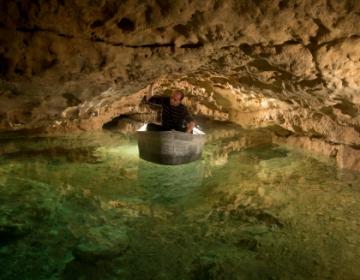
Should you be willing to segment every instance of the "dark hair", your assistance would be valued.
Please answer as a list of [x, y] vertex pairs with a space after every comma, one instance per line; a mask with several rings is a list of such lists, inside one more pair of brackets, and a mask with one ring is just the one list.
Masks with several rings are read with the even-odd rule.
[[178, 90], [174, 90], [174, 93], [176, 93], [180, 94], [180, 102], [184, 97], [184, 93], [182, 91]]

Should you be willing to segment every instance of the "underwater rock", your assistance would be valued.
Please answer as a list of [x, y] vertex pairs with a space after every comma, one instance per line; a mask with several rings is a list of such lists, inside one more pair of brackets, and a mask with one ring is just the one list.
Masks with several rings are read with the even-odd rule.
[[123, 278], [122, 264], [119, 261], [129, 248], [129, 241], [126, 228], [122, 225], [104, 225], [80, 230], [77, 234], [81, 234], [77, 245], [73, 248], [72, 253], [73, 257], [66, 265], [62, 273], [62, 279], [74, 279], [85, 278], [104, 279]]
[[81, 238], [79, 244], [74, 248], [73, 253], [77, 260], [88, 261], [93, 261], [98, 259], [111, 258], [118, 256], [124, 253], [128, 247], [128, 243], [129, 245], [126, 229], [119, 229], [115, 230], [112, 226], [104, 226], [103, 227], [90, 229], [86, 235]]
[[29, 226], [25, 224], [13, 223], [7, 223], [5, 224], [0, 224], [0, 246], [3, 245], [13, 242], [21, 238], [30, 233], [30, 228]]
[[200, 257], [202, 258], [195, 259], [192, 264], [191, 278], [189, 279], [199, 279], [203, 280], [208, 279], [216, 279], [220, 278], [225, 277], [225, 271], [224, 267], [222, 267], [221, 263], [213, 257]]
[[257, 247], [259, 246], [259, 242], [255, 239], [245, 238], [243, 238], [236, 241], [235, 246], [239, 247], [240, 248], [252, 251], [256, 251]]

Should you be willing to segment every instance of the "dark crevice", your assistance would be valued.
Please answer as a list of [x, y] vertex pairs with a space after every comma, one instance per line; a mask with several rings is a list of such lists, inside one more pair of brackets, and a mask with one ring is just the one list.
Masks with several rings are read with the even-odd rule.
[[194, 43], [190, 44], [192, 43], [182, 45], [182, 46], [179, 47], [182, 48], [201, 48], [205, 45], [204, 44], [200, 42], [198, 43]]
[[114, 46], [121, 46], [129, 48], [148, 48], [152, 49], [159, 48], [171, 48], [175, 47], [175, 44], [173, 43], [157, 44], [158, 43], [154, 44], [136, 45], [128, 45], [121, 43], [109, 43], [112, 44]]
[[62, 93], [62, 98], [63, 96], [66, 100], [67, 106], [76, 106], [80, 104], [81, 102], [81, 100], [76, 97], [77, 96], [71, 93], [64, 93], [63, 95]]
[[104, 22], [101, 20], [95, 20], [90, 26], [91, 28], [95, 28], [100, 27], [104, 25]]
[[326, 140], [326, 136], [312, 129], [311, 129], [304, 135], [307, 135], [311, 140], [315, 139], [320, 140], [324, 140], [324, 141]]
[[42, 29], [41, 29], [36, 26], [35, 26], [31, 28], [27, 27], [22, 27], [16, 28], [16, 31], [18, 31], [26, 33], [32, 33], [44, 31], [46, 30]]
[[106, 43], [106, 41], [100, 38], [96, 37], [96, 38], [91, 39], [91, 41], [102, 43]]
[[319, 65], [317, 58], [317, 54], [316, 50], [312, 49], [309, 49], [310, 53], [311, 52], [313, 59], [316, 71], [316, 76], [317, 78], [315, 80], [320, 82], [323, 86], [323, 87], [327, 87], [326, 81], [325, 80], [322, 74], [322, 72]]
[[[130, 48], [148, 48], [152, 49], [159, 48], [171, 48], [175, 49], [176, 46], [175, 43], [168, 43], [160, 44], [156, 43], [152, 44], [136, 45], [128, 45], [123, 43], [111, 42], [97, 37], [93, 37], [93, 38], [87, 40], [89, 40], [95, 42], [103, 43], [113, 45], [111, 46], [116, 46]], [[72, 35], [65, 34], [61, 33], [58, 33], [52, 30], [49, 30], [37, 28], [19, 28], [15, 31], [30, 33], [41, 32], [47, 32], [52, 33], [58, 36], [73, 39], [73, 38], [77, 38]], [[188, 43], [190, 44], [185, 44], [180, 47], [181, 48], [200, 48], [204, 46], [204, 44], [202, 43], [193, 43], [195, 44]]]
[[250, 55], [252, 54], [254, 46], [244, 43], [245, 44], [242, 44], [239, 46], [240, 48], [245, 54]]
[[74, 38], [74, 36], [61, 33], [56, 34], [61, 37], [68, 38]]
[[[254, 49], [258, 47], [265, 47], [264, 45], [260, 44], [255, 44], [251, 45], [244, 43], [239, 46], [242, 51], [246, 54], [250, 56], [252, 56]], [[289, 40], [282, 43], [283, 44], [272, 45], [268, 45], [274, 47], [276, 51], [276, 53], [280, 53], [285, 46], [292, 45], [302, 44], [301, 41], [293, 39], [294, 40]], [[265, 56], [267, 55], [262, 55]]]
[[306, 45], [305, 47], [309, 50], [312, 55], [316, 70], [317, 70], [316, 77], [317, 75], [317, 80], [321, 81], [322, 85], [326, 88], [326, 82], [322, 74], [318, 61], [317, 56], [317, 51], [322, 46], [318, 43], [321, 38], [322, 37], [330, 32], [330, 30], [322, 23], [320, 19], [314, 19], [314, 21], [318, 27], [318, 29], [316, 35], [312, 37], [310, 37], [310, 44]]
[[280, 10], [284, 10], [284, 9], [288, 8], [288, 4], [287, 1], [281, 0], [278, 4], [278, 6]]
[[350, 116], [353, 118], [354, 118], [358, 115], [358, 111], [355, 105], [351, 102], [349, 100], [337, 98], [338, 99], [334, 99], [339, 101], [339, 103], [335, 104], [333, 107], [340, 110], [342, 113]]
[[155, 44], [136, 45], [123, 45], [130, 48], [160, 48], [164, 47], [167, 48], [171, 47], [175, 47], [175, 44], [173, 43], [158, 44], [157, 43]]
[[313, 44], [317, 44], [317, 43], [321, 38], [322, 37], [327, 34], [330, 33], [330, 30], [324, 25], [320, 19], [314, 18], [313, 20], [316, 24], [318, 27], [318, 28], [317, 32], [315, 36], [310, 37], [310, 42]]
[[109, 130], [116, 128], [118, 126], [119, 122], [120, 122], [125, 119], [125, 120], [130, 119], [128, 115], [124, 114], [120, 115], [114, 118], [110, 121], [104, 124], [102, 128], [105, 129], [111, 129]]
[[122, 18], [117, 24], [117, 25], [122, 31], [126, 33], [131, 32], [135, 30], [135, 22], [127, 18]]
[[147, 6], [145, 13], [145, 18], [147, 23], [150, 23], [152, 21], [153, 17], [153, 8], [151, 6]]
[[358, 144], [353, 144], [348, 146], [350, 146], [350, 147], [356, 150], [360, 150], [360, 145]]
[[4, 54], [0, 54], [0, 76], [5, 75], [8, 71], [10, 68], [11, 60], [3, 55]]
[[16, 31], [26, 33], [32, 33], [43, 32], [47, 32], [52, 33], [61, 37], [70, 38], [75, 38], [73, 37], [75, 36], [62, 33], [59, 33], [53, 30], [47, 29], [43, 29], [36, 26], [35, 26], [32, 28], [24, 27], [16, 28]]
[[278, 54], [282, 52], [284, 47], [290, 45], [297, 45], [302, 43], [296, 40], [289, 40], [282, 43], [283, 44], [274, 45], [277, 55]]
[[269, 62], [264, 59], [256, 59], [248, 63], [248, 66], [257, 68], [260, 71], [278, 71], [280, 70], [276, 67], [272, 66]]
[[171, 1], [163, 0], [157, 0], [155, 1], [158, 6], [159, 6], [161, 14], [164, 16], [168, 15], [169, 14], [171, 10], [173, 5]]
[[293, 132], [285, 128], [284, 128], [280, 125], [275, 124], [277, 125], [272, 125], [267, 127], [268, 131], [269, 130], [277, 136], [286, 138], [294, 134]]
[[316, 85], [322, 84], [323, 80], [322, 81], [321, 77], [317, 77], [316, 79], [308, 80], [302, 80], [299, 82], [298, 83], [299, 86], [304, 89], [305, 88], [314, 88], [318, 86]]
[[356, 132], [360, 133], [360, 126], [354, 125], [354, 127], [352, 128], [354, 128]]
[[180, 34], [185, 35], [183, 36], [188, 37], [190, 33], [190, 29], [187, 25], [179, 24], [173, 27], [174, 30]]
[[331, 47], [343, 42], [348, 39], [359, 39], [360, 37], [360, 35], [357, 35], [355, 34], [348, 37], [339, 38], [329, 41], [322, 43], [318, 45], [318, 48], [325, 46], [326, 46], [327, 50]]

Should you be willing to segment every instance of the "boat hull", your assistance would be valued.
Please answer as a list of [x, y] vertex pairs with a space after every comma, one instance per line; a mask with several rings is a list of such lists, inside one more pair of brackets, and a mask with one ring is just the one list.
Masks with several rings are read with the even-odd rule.
[[176, 131], [137, 131], [139, 154], [140, 158], [152, 162], [171, 165], [182, 164], [197, 160], [201, 157], [203, 148], [205, 141], [205, 135], [192, 134]]

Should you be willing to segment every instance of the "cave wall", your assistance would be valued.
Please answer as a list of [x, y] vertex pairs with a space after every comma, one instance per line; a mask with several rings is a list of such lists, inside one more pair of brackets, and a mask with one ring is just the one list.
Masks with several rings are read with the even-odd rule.
[[[360, 170], [360, 161], [358, 157], [360, 122], [359, 112], [360, 100], [360, 2], [355, 0], [233, 1], [229, 0], [195, 1], [134, 0], [130, 1], [92, 0], [10, 1], [0, 0], [0, 105], [0, 130], [63, 132], [79, 130], [101, 129], [103, 125], [120, 115], [151, 114], [140, 102], [151, 82], [159, 93], [165, 93], [172, 88], [182, 88], [186, 94], [185, 102], [196, 115], [224, 121], [231, 121], [246, 127], [275, 127], [276, 136], [298, 139], [316, 139], [336, 150], [330, 154], [337, 157], [338, 165]], [[321, 150], [314, 140], [310, 146], [303, 141], [301, 145]], [[350, 163], [345, 163], [349, 154], [354, 155]]]

